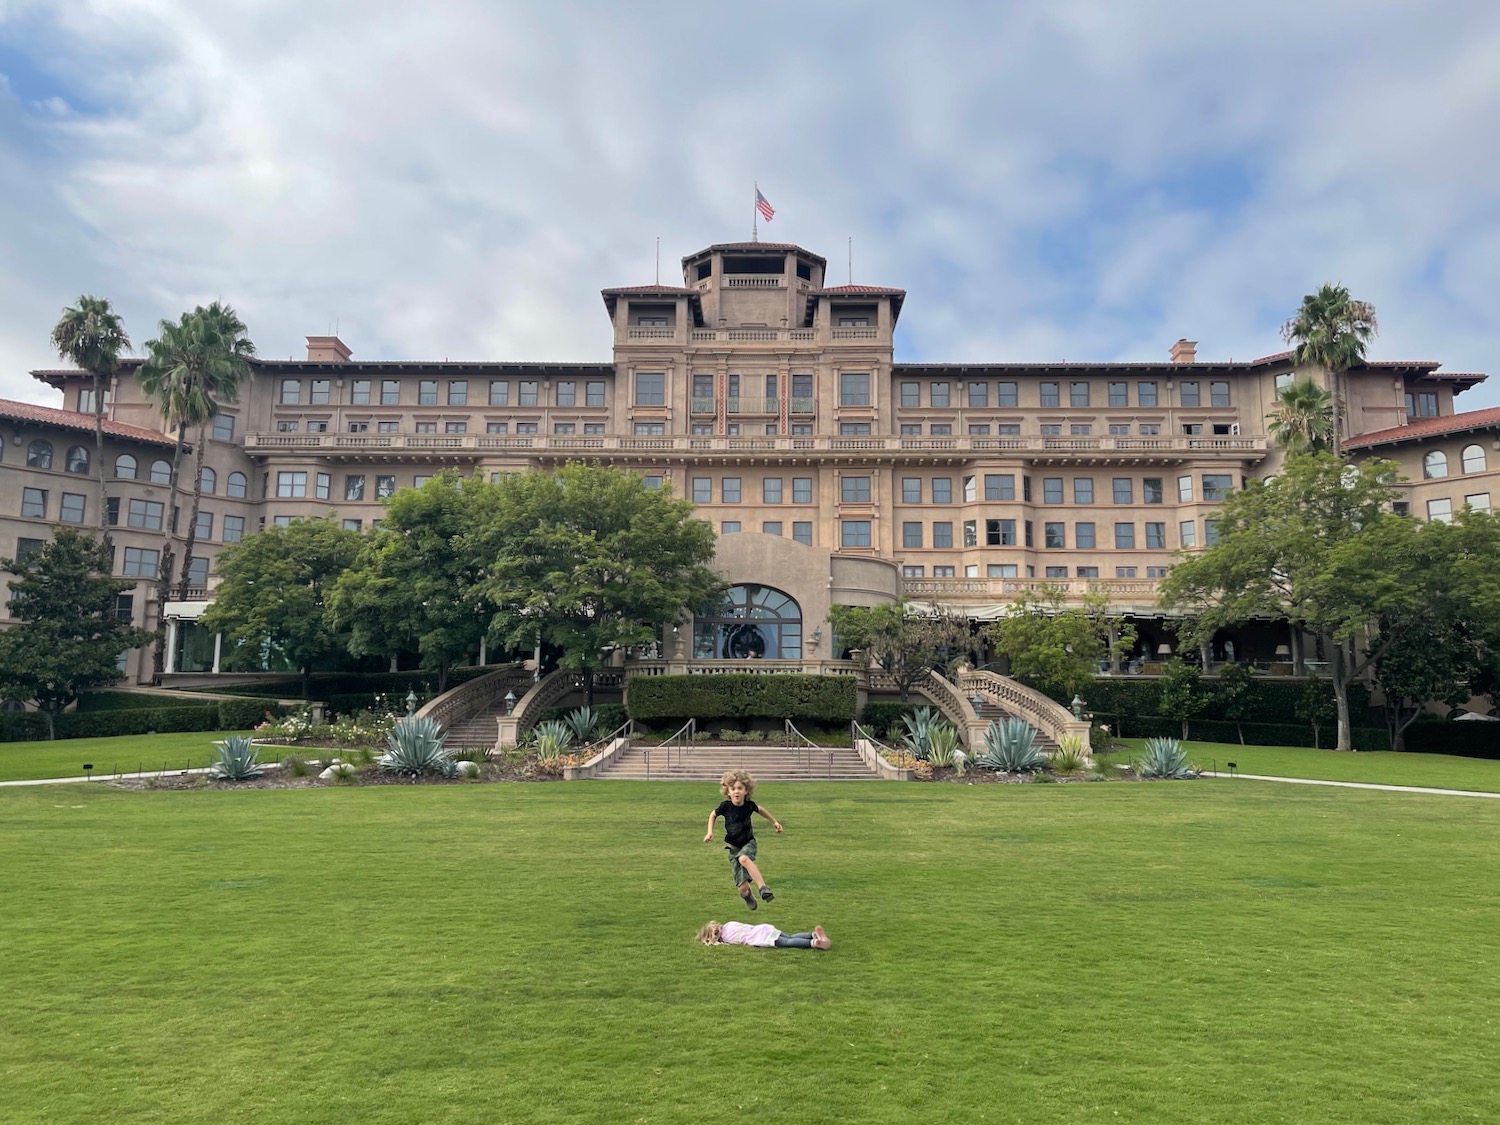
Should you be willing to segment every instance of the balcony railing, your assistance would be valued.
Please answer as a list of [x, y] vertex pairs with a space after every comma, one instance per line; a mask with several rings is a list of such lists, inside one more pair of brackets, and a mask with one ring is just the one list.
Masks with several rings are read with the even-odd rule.
[[[961, 436], [935, 438], [891, 435], [851, 436], [769, 436], [761, 447], [772, 451], [837, 453], [854, 451], [921, 456], [937, 452], [956, 457], [1002, 453], [1023, 455], [1077, 454], [1080, 458], [1119, 453], [1138, 460], [1177, 459], [1186, 455], [1220, 453], [1243, 456], [1264, 454], [1268, 445], [1265, 437], [1179, 437], [1146, 439], [1117, 437], [1055, 439], [1032, 436], [997, 438]], [[393, 453], [412, 452], [474, 456], [490, 451], [594, 450], [628, 452], [642, 449], [688, 452], [731, 452], [725, 437], [676, 435], [653, 437], [622, 435], [508, 435], [474, 434], [450, 435], [411, 434], [283, 433], [247, 433], [245, 448], [259, 452], [299, 453], [309, 451]], [[793, 399], [793, 413], [803, 413], [798, 404], [812, 401]], [[747, 402], [759, 406], [760, 398]]]
[[815, 329], [795, 328], [769, 328], [694, 328], [689, 331], [690, 342], [812, 342], [816, 340]]
[[628, 340], [660, 340], [671, 341], [676, 339], [676, 329], [672, 327], [650, 326], [629, 326], [627, 333]]
[[1068, 598], [1080, 598], [1091, 593], [1106, 593], [1113, 600], [1129, 597], [1142, 598], [1154, 603], [1161, 583], [1157, 580], [1121, 579], [1038, 579], [957, 577], [953, 578], [903, 578], [902, 593], [908, 596], [947, 598], [979, 597], [991, 599], [1013, 599], [1025, 594], [1038, 594], [1059, 590]]

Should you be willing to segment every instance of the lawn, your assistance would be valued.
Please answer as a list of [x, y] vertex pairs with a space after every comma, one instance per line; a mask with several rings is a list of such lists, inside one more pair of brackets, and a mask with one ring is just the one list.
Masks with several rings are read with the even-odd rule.
[[102, 786], [0, 790], [0, 1102], [6, 1122], [563, 1122], [846, 1121], [1441, 1122], [1500, 1119], [1497, 958], [1500, 954], [1500, 802], [1245, 782], [1004, 786], [867, 783], [772, 785], [756, 793], [788, 827], [784, 837], [762, 837], [761, 863], [779, 894], [754, 917], [793, 930], [824, 923], [835, 941], [829, 953], [695, 946], [690, 935], [707, 918], [746, 917], [730, 889], [721, 848], [698, 842], [717, 791], [709, 785], [632, 782], [228, 792], [118, 792]]
[[131, 736], [8, 743], [0, 743], [0, 781], [83, 776], [83, 763], [93, 763], [95, 777], [116, 772], [135, 772], [142, 768], [149, 771], [163, 769], [180, 770], [189, 766], [200, 768], [209, 764], [214, 742], [237, 732], [187, 732]]

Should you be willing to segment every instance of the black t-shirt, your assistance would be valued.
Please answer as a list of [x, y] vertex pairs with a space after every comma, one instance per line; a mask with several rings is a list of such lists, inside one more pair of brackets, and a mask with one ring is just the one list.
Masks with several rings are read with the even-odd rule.
[[755, 802], [747, 797], [742, 805], [737, 806], [727, 798], [716, 808], [716, 816], [723, 816], [725, 823], [725, 843], [735, 849], [745, 846], [754, 838], [754, 834], [751, 821], [752, 815], [759, 810]]

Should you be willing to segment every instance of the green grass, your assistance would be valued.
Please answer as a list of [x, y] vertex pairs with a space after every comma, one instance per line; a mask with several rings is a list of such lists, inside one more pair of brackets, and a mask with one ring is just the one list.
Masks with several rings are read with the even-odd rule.
[[[1431, 754], [1400, 753], [1380, 751], [1343, 752], [1294, 747], [1271, 747], [1189, 741], [1183, 744], [1191, 760], [1206, 771], [1216, 764], [1220, 772], [1227, 772], [1226, 762], [1235, 761], [1239, 772], [1262, 775], [1444, 788], [1490, 792], [1500, 791], [1500, 761]], [[1120, 754], [1124, 757], [1138, 756], [1145, 743], [1143, 739], [1123, 739], [1131, 749]]]
[[845, 784], [764, 785], [758, 793], [788, 829], [762, 838], [761, 862], [779, 897], [753, 917], [792, 930], [824, 923], [835, 941], [830, 953], [696, 946], [690, 936], [708, 918], [742, 917], [719, 846], [697, 842], [717, 792], [711, 784], [599, 783], [278, 791], [118, 792], [100, 786], [0, 790], [0, 951], [0, 1102], [6, 1122], [549, 1122], [860, 1121], [1408, 1122], [1500, 1120], [1500, 1087], [1490, 1079], [1500, 1052], [1500, 888], [1500, 802], [1246, 782], [1024, 786]]
[[0, 743], [0, 781], [83, 776], [83, 763], [93, 763], [95, 777], [117, 772], [135, 772], [142, 766], [147, 770], [169, 769], [180, 770], [189, 764], [196, 768], [206, 766], [213, 752], [213, 742], [241, 732], [183, 732], [148, 735], [28, 742]]

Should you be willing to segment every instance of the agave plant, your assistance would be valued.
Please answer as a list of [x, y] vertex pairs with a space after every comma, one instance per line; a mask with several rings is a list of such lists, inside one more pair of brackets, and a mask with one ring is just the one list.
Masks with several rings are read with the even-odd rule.
[[928, 760], [934, 768], [956, 767], [961, 775], [966, 759], [962, 753], [959, 732], [950, 724], [945, 722], [933, 728], [928, 737]]
[[437, 721], [429, 717], [410, 716], [398, 720], [387, 737], [389, 749], [378, 761], [379, 769], [408, 776], [419, 776], [433, 772], [446, 777], [454, 776], [456, 768], [445, 745], [447, 736]]
[[250, 736], [236, 735], [214, 743], [216, 749], [214, 759], [210, 765], [210, 775], [217, 780], [244, 781], [258, 779], [264, 772], [267, 766], [259, 761], [258, 754]]
[[1002, 720], [992, 721], [986, 732], [984, 740], [985, 749], [978, 759], [978, 764], [993, 771], [1015, 773], [1040, 771], [1047, 763], [1036, 744], [1036, 730], [1018, 716]]
[[948, 725], [938, 710], [924, 706], [902, 715], [902, 720], [907, 729], [901, 737], [901, 743], [916, 759], [929, 760], [931, 739], [934, 731], [940, 727]]
[[1090, 765], [1089, 755], [1083, 736], [1070, 734], [1060, 737], [1058, 748], [1051, 758], [1052, 768], [1059, 773], [1079, 773]]
[[1197, 776], [1197, 771], [1187, 760], [1186, 755], [1178, 739], [1158, 737], [1147, 739], [1143, 755], [1138, 763], [1138, 770], [1143, 777], [1163, 779], [1183, 779]]
[[549, 720], [536, 725], [531, 731], [532, 743], [535, 756], [542, 759], [548, 759], [558, 757], [565, 753], [573, 741], [573, 729], [568, 723], [558, 720]]
[[602, 716], [591, 707], [583, 706], [568, 713], [563, 720], [569, 728], [574, 742], [581, 745], [591, 742], [602, 722]]

